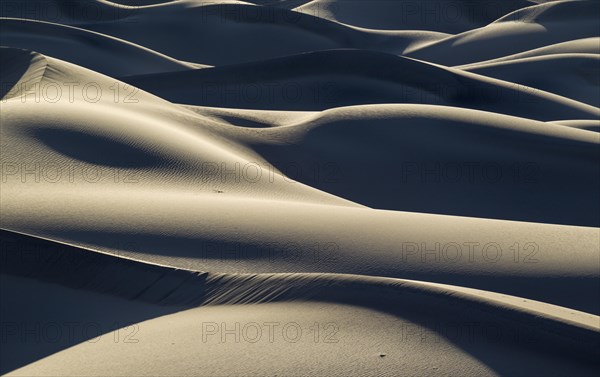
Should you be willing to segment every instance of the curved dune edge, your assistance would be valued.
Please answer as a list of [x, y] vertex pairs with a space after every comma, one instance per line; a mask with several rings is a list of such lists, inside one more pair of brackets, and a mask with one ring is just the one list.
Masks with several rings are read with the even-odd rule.
[[[173, 102], [182, 104], [231, 108], [297, 110], [311, 111], [362, 104], [394, 103], [443, 105], [494, 112], [540, 120], [552, 120], [577, 117], [595, 119], [599, 108], [569, 98], [524, 85], [413, 59], [377, 52], [357, 50], [327, 50], [250, 63], [204, 69], [123, 77], [123, 81]], [[247, 94], [236, 97], [226, 95], [234, 90]], [[372, 71], [372, 64], [378, 65], [380, 70]]]
[[56, 58], [68, 61], [110, 76], [128, 75], [141, 72], [152, 73], [170, 71], [177, 71], [208, 67], [201, 64], [194, 64], [180, 61], [140, 45], [107, 35], [88, 30], [75, 26], [42, 21], [11, 18], [0, 18], [0, 31], [2, 35], [2, 45], [31, 50]]
[[[594, 18], [598, 11], [600, 5], [597, 1], [583, 0], [560, 0], [534, 5], [516, 11], [486, 26], [459, 34], [412, 49], [404, 52], [409, 56], [435, 63], [455, 66], [502, 58], [506, 56], [518, 54], [548, 46], [575, 40], [597, 37], [598, 20]], [[579, 26], [573, 29], [570, 23], [575, 23]], [[515, 39], [519, 39], [519, 43], [514, 43]]]
[[[590, 314], [545, 303], [492, 292], [448, 285], [399, 279], [342, 274], [308, 274], [304, 273], [282, 274], [220, 274], [179, 269], [129, 258], [118, 257], [52, 240], [2, 229], [2, 259], [11, 262], [2, 265], [2, 273], [88, 290], [161, 305], [183, 306], [248, 304], [265, 303], [273, 301], [320, 300], [345, 302], [348, 298], [357, 299], [356, 303], [391, 299], [390, 296], [400, 299], [405, 295], [430, 297], [445, 305], [458, 306], [464, 305], [474, 310], [481, 310], [494, 313], [499, 316], [522, 322], [540, 321], [546, 324], [541, 329], [561, 336], [588, 343], [600, 333], [600, 317]], [[32, 263], [23, 263], [24, 254], [18, 253], [26, 249], [25, 244], [34, 247], [36, 260]], [[116, 276], [135, 274], [135, 285], [121, 285], [116, 282]], [[17, 244], [24, 249], [13, 249]], [[74, 265], [82, 268], [73, 269]]]
[[[553, 93], [585, 103], [596, 107], [600, 107], [600, 76], [597, 69], [600, 65], [600, 54], [553, 54], [534, 57], [522, 58], [499, 62], [481, 64], [461, 69], [482, 75], [520, 84]], [[556, 78], [547, 82], [543, 79], [549, 76]]]
[[495, 63], [505, 62], [518, 59], [541, 57], [548, 55], [573, 54], [600, 54], [600, 37], [591, 37], [589, 38], [577, 39], [538, 48], [521, 53], [510, 55], [495, 59], [482, 61], [470, 64], [456, 66], [453, 68], [464, 69], [474, 68], [480, 65], [485, 65]]
[[[456, 1], [449, 7], [442, 1], [431, 1], [427, 4], [421, 4], [402, 0], [398, 1], [372, 0], [367, 3], [358, 1], [336, 0], [325, 0], [297, 1], [293, 0], [283, 4], [292, 3], [295, 11], [311, 14], [315, 14], [321, 17], [350, 25], [374, 29], [399, 30], [399, 29], [430, 30], [451, 33], [456, 33], [485, 25], [510, 12], [531, 4], [522, 0], [517, 0], [489, 2], [481, 4], [475, 4], [463, 1]], [[440, 13], [453, 11], [452, 17], [425, 17], [424, 13], [435, 9]]]
[[566, 121], [558, 121], [553, 123], [557, 124], [575, 128], [580, 129], [596, 132], [600, 132], [600, 120], [570, 120]]

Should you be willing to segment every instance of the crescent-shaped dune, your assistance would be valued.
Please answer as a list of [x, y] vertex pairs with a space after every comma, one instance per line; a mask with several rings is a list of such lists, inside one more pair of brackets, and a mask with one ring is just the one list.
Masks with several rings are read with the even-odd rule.
[[0, 375], [19, 376], [596, 376], [600, 367], [600, 51], [600, 2], [589, 0], [455, 0], [257, 0], [253, 1], [163, 0], [32, 0], [0, 3]]

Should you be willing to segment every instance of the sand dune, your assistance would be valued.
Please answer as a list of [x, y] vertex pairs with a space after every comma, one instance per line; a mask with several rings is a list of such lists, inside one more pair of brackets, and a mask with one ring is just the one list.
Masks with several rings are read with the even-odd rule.
[[[278, 8], [265, 8], [239, 2], [210, 2], [178, 1], [151, 7], [134, 9], [134, 20], [119, 19], [109, 24], [98, 22], [83, 24], [82, 27], [139, 44], [178, 59], [212, 65], [227, 64], [264, 59], [317, 50], [336, 48], [364, 48], [374, 40], [370, 35], [348, 27], [313, 16]], [[164, 27], [172, 28], [171, 23], [176, 19], [178, 31], [164, 35]], [[181, 35], [193, 36], [191, 41], [182, 39]], [[270, 39], [270, 43], [263, 42]]]
[[593, 131], [598, 132], [600, 132], [600, 125], [598, 120], [571, 120], [567, 121], [563, 121], [553, 122], [558, 124], [576, 128]]
[[[496, 78], [551, 92], [595, 106], [600, 105], [600, 92], [598, 91], [600, 83], [600, 74], [597, 69], [600, 63], [600, 57], [596, 54], [563, 54], [559, 55], [550, 55], [539, 57], [513, 60], [506, 62], [483, 64], [468, 69], [468, 71]], [[550, 74], [558, 78], [547, 83], [542, 78]]]
[[418, 2], [404, 0], [396, 1], [376, 0], [367, 2], [358, 0], [316, 0], [310, 1], [302, 0], [303, 4], [293, 9], [300, 12], [306, 13], [348, 24], [373, 29], [380, 29], [399, 30], [403, 29], [436, 31], [455, 34], [471, 29], [483, 26], [517, 9], [531, 5], [528, 1], [520, 0], [498, 1], [486, 1], [482, 2], [467, 0], [449, 2], [442, 0], [429, 0]]
[[[408, 55], [419, 59], [447, 65], [458, 65], [499, 58], [508, 55], [519, 53], [553, 44], [563, 43], [572, 40], [597, 37], [597, 31], [600, 25], [597, 15], [600, 10], [600, 3], [592, 0], [568, 0], [564, 1], [552, 1], [522, 9], [504, 17], [495, 22], [481, 28], [468, 31], [411, 51], [407, 51]], [[571, 26], [577, 23], [577, 27]]]
[[[357, 48], [395, 53], [400, 53], [409, 48], [415, 48], [446, 38], [449, 34], [426, 30], [373, 30], [342, 24], [322, 18], [309, 12], [294, 11], [278, 7], [260, 7], [246, 2], [234, 1], [179, 0], [152, 5], [136, 7], [119, 7], [104, 1], [99, 8], [94, 0], [87, 3], [88, 11], [77, 9], [70, 11], [71, 16], [40, 17], [41, 21], [57, 22], [66, 19], [68, 24], [138, 44], [177, 59], [210, 65], [229, 64], [279, 57], [318, 50], [340, 48]], [[176, 18], [178, 30], [169, 26], [170, 34], [161, 31]], [[183, 42], [182, 35], [191, 37], [193, 42]], [[8, 17], [18, 17], [18, 13], [8, 12]], [[269, 44], [259, 43], [266, 39], [270, 40]], [[76, 19], [76, 15], [89, 15]], [[86, 10], [85, 3], [81, 6]]]
[[104, 35], [73, 27], [50, 23], [16, 19], [5, 19], [0, 25], [0, 31], [3, 43], [15, 47], [32, 50], [75, 63], [79, 65], [108, 75], [117, 76], [145, 73], [152, 73], [168, 71], [177, 71], [201, 67], [203, 66], [182, 62], [135, 44]]
[[587, 0], [550, 1], [266, 0], [241, 1], [167, 0], [32, 0], [0, 4], [0, 374], [19, 376], [567, 376], [594, 376], [598, 372], [600, 321], [600, 153], [599, 2]]
[[[18, 370], [8, 375], [44, 375], [48, 373], [66, 375], [113, 373], [119, 375], [150, 375], [154, 373], [196, 375], [200, 369], [203, 375], [224, 375], [240, 373], [231, 356], [244, 350], [240, 341], [224, 342], [220, 327], [227, 324], [270, 326], [272, 333], [263, 336], [263, 329], [240, 336], [254, 341], [250, 356], [262, 360], [244, 370], [251, 375], [259, 375], [275, 367], [288, 375], [298, 375], [290, 366], [293, 360], [312, 365], [310, 361], [319, 358], [323, 364], [310, 370], [315, 374], [341, 375], [359, 370], [369, 375], [374, 372], [392, 374], [442, 369], [453, 373], [534, 372], [531, 361], [550, 359], [554, 375], [576, 371], [582, 374], [592, 374], [595, 368], [597, 316], [519, 298], [457, 287], [414, 281], [345, 275], [308, 274], [266, 275], [239, 275], [201, 274], [112, 257], [3, 231], [2, 239], [9, 247], [4, 255], [13, 267], [3, 279], [3, 286], [37, 295], [41, 291], [59, 301], [94, 299], [96, 304], [104, 304], [109, 316], [122, 321], [124, 310], [141, 321], [144, 316], [180, 312], [118, 329], [109, 328], [115, 333], [94, 333], [86, 339], [77, 339], [80, 344]], [[23, 260], [11, 249], [16, 245], [27, 245], [36, 251], [34, 258]], [[134, 278], [137, 286], [107, 285], [106, 274], [113, 276], [113, 281]], [[313, 331], [304, 337], [274, 330], [292, 323], [297, 331]], [[69, 317], [71, 313], [56, 310], [37, 315], [37, 319]], [[47, 267], [73, 273], [61, 276], [48, 272]], [[23, 349], [30, 358], [44, 349]], [[152, 356], [150, 362], [137, 359], [138, 352]], [[114, 334], [124, 337], [131, 342], [113, 342]], [[339, 359], [330, 353], [342, 354], [345, 367], [339, 368]], [[52, 352], [71, 345], [54, 343]], [[290, 355], [300, 347], [306, 349], [299, 357]], [[61, 288], [53, 284], [42, 286], [43, 282], [61, 282]], [[37, 277], [29, 284], [22, 275]], [[357, 352], [355, 343], [364, 344], [365, 348]], [[169, 360], [173, 363], [166, 368], [161, 360]], [[396, 329], [395, 333], [386, 335], [386, 329]], [[323, 335], [312, 326], [323, 327]], [[433, 366], [425, 360], [438, 359]], [[11, 320], [18, 313], [8, 311]], [[76, 266], [89, 266], [84, 272]], [[201, 308], [182, 310], [201, 304]], [[279, 356], [283, 347], [286, 356]]]
[[[585, 105], [569, 99], [549, 94], [538, 89], [508, 82], [502, 82], [485, 77], [409, 59], [381, 53], [352, 50], [335, 50], [306, 54], [249, 64], [181, 72], [122, 78], [128, 83], [178, 103], [209, 106], [263, 109], [318, 110], [351, 105], [381, 103], [403, 103], [449, 105], [465, 108], [470, 108], [528, 117], [540, 120], [551, 120], [581, 118], [596, 119], [598, 107]], [[378, 71], [370, 70], [372, 63], [384, 69]]]
[[547, 55], [572, 54], [600, 54], [600, 38], [584, 38], [550, 45], [530, 50], [524, 52], [495, 59], [483, 61], [471, 64], [460, 66], [457, 68], [464, 68], [475, 67], [484, 64], [508, 61], [515, 59], [519, 59], [535, 57], [539, 57]]
[[[286, 162], [303, 161], [299, 165], [308, 171], [318, 161], [328, 161], [336, 179], [316, 181], [306, 178], [307, 183], [345, 198], [376, 208], [506, 219], [597, 226], [599, 221], [595, 198], [600, 186], [596, 177], [598, 154], [598, 135], [587, 132], [572, 132], [563, 128], [506, 116], [447, 107], [408, 105], [381, 105], [339, 109], [323, 112], [312, 119], [286, 127], [257, 131], [264, 136], [253, 142], [262, 154], [286, 167]], [[540, 194], [545, 187], [553, 187], [553, 197]], [[431, 133], [444, 135], [443, 140], [430, 140]], [[335, 149], [324, 147], [324, 140], [336, 145]], [[549, 201], [554, 203], [550, 208], [543, 205]]]

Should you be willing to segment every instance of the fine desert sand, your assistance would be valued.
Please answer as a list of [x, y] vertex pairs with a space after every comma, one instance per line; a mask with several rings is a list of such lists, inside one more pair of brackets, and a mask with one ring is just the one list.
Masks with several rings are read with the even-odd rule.
[[10, 376], [578, 376], [596, 376], [600, 365], [600, 0], [117, 0], [4, 0], [0, 1], [0, 374]]

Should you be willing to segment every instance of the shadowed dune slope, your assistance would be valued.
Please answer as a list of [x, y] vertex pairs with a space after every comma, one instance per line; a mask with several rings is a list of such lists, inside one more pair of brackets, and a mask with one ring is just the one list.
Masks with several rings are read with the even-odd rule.
[[[598, 134], [501, 115], [447, 107], [420, 105], [372, 105], [329, 110], [289, 126], [255, 130], [259, 137], [247, 137], [257, 150], [269, 160], [278, 162], [301, 181], [342, 197], [376, 208], [529, 221], [598, 226], [600, 209], [595, 198], [600, 188], [600, 182], [597, 173], [600, 156]], [[321, 166], [320, 176], [315, 177], [305, 173], [313, 171], [313, 166]], [[294, 161], [300, 167], [296, 170], [289, 168]]]
[[479, 65], [484, 65], [490, 63], [496, 63], [519, 59], [537, 57], [541, 57], [547, 55], [574, 54], [600, 54], [600, 37], [577, 39], [549, 45], [542, 47], [529, 50], [524, 52], [506, 56], [500, 58], [482, 61], [471, 64], [457, 66], [457, 68], [466, 68], [475, 67]]
[[[535, 89], [414, 60], [382, 53], [356, 50], [335, 50], [318, 52], [254, 63], [208, 69], [133, 77], [123, 77], [124, 81], [174, 102], [207, 106], [266, 109], [305, 110], [319, 110], [342, 106], [379, 103], [405, 103], [445, 105], [484, 110], [544, 120], [583, 118], [596, 119], [598, 112], [597, 108]], [[372, 70], [373, 63], [381, 69]]]
[[[289, 180], [253, 151], [224, 139], [211, 128], [201, 127], [212, 122], [197, 114], [114, 79], [62, 61], [47, 57], [45, 69], [34, 82], [20, 80], [6, 95], [7, 100], [0, 103], [2, 111], [1, 155], [4, 163], [3, 199], [10, 196], [11, 187], [19, 191], [19, 182], [35, 190], [42, 187], [73, 188], [82, 184], [92, 191], [101, 186], [116, 184], [130, 193], [143, 186], [154, 190], [168, 188], [183, 192], [243, 194], [271, 199], [304, 200], [311, 198], [322, 198], [324, 203], [358, 206], [352, 203], [301, 184]], [[56, 165], [65, 167], [52, 175], [22, 180], [19, 175], [28, 164], [39, 167], [40, 174]], [[13, 56], [21, 56], [25, 53], [21, 50], [2, 48], [2, 55], [8, 60]], [[243, 169], [247, 172], [249, 179], [240, 181], [239, 174], [226, 174], [227, 169]], [[27, 73], [22, 79], [30, 78]], [[134, 179], [136, 184], [128, 185]]]
[[68, 0], [22, 0], [13, 2], [6, 2], [0, 9], [0, 17], [16, 18], [50, 22], [64, 24], [74, 24], [80, 22], [107, 22], [130, 18], [134, 13], [139, 5], [148, 5], [169, 2], [167, 1], [137, 0], [129, 0], [131, 4], [127, 4], [127, 0], [116, 2], [105, 0], [80, 0], [76, 1]]
[[563, 125], [580, 129], [588, 130], [596, 132], [600, 132], [600, 120], [570, 120], [566, 121], [558, 121], [554, 123], [558, 124]]
[[[51, 103], [35, 102], [35, 92], [2, 102], [2, 155], [4, 180], [1, 199], [3, 227], [73, 243], [143, 255], [198, 270], [233, 272], [339, 272], [410, 278], [489, 289], [596, 312], [596, 304], [588, 299], [597, 293], [595, 256], [598, 237], [596, 229], [519, 223], [373, 210], [358, 205], [375, 193], [383, 200], [364, 204], [397, 209], [586, 225], [598, 224], [593, 196], [598, 183], [592, 167], [598, 143], [596, 133], [528, 120], [440, 106], [392, 105], [338, 109], [320, 114], [305, 113], [292, 124], [268, 129], [244, 128], [193, 112], [139, 90], [134, 102], [114, 102], [111, 78], [47, 57], [42, 83], [94, 81], [108, 94], [92, 104], [83, 94]], [[514, 164], [532, 161], [539, 171], [517, 170], [517, 180], [506, 170], [506, 181], [489, 183], [479, 176], [475, 182], [443, 183], [448, 190], [442, 200], [411, 173], [408, 186], [395, 176], [384, 176], [392, 185], [380, 180], [380, 166], [393, 163], [391, 175], [407, 161], [431, 162], [424, 149], [409, 146], [435, 132], [442, 134], [444, 143], [428, 140], [437, 154], [453, 162], [485, 161], [489, 158], [495, 168], [512, 169]], [[462, 253], [458, 260], [442, 258], [443, 245], [452, 242], [478, 244], [478, 255], [490, 243], [501, 243], [500, 263], [490, 262], [486, 253], [474, 264]], [[301, 262], [288, 258], [288, 243], [313, 251], [314, 244], [336, 255], [336, 264], [315, 263], [314, 254], [302, 254]], [[298, 177], [293, 168], [311, 162], [305, 155], [321, 156], [322, 177], [313, 183], [329, 193], [299, 182], [312, 180], [314, 167]], [[254, 255], [242, 264], [220, 256], [221, 248], [240, 247]], [[521, 155], [508, 156], [509, 145], [540, 143], [536, 148], [524, 148]], [[546, 256], [530, 266], [513, 262], [539, 252]], [[439, 251], [431, 262], [417, 252], [432, 248]], [[541, 285], [507, 284], [521, 279], [539, 279]], [[510, 250], [513, 245], [535, 248], [522, 253]], [[329, 176], [328, 162], [342, 174]], [[547, 185], [555, 185], [542, 196], [537, 192]], [[102, 121], [105, 110], [110, 109], [110, 122]], [[321, 148], [335, 139], [336, 149]], [[512, 236], [494, 236], [500, 228]], [[7, 54], [20, 55], [24, 51], [8, 49]], [[369, 137], [361, 131], [365, 126], [372, 130]], [[504, 144], [485, 142], [505, 138]], [[374, 171], [363, 170], [368, 161]], [[392, 194], [397, 187], [405, 196]], [[70, 167], [58, 172], [56, 166]]]
[[108, 36], [73, 27], [50, 23], [15, 19], [0, 19], [0, 32], [2, 36], [2, 45], [32, 50], [82, 66], [108, 75], [119, 76], [135, 74], [177, 71], [195, 68], [203, 66], [178, 61], [167, 56], [155, 52], [144, 47]]
[[3, 69], [0, 78], [0, 87], [2, 98], [5, 101], [14, 97], [19, 97], [25, 95], [25, 91], [28, 87], [23, 83], [30, 83], [27, 85], [34, 85], [40, 82], [45, 72], [47, 65], [47, 59], [42, 55], [34, 52], [23, 50], [0, 48], [0, 63]]
[[[130, 41], [179, 59], [213, 65], [230, 64], [271, 58], [311, 51], [336, 48], [371, 48], [373, 42], [377, 42], [376, 36], [336, 23], [316, 17], [283, 9], [259, 7], [254, 5], [235, 3], [186, 2], [169, 3], [155, 7], [137, 9], [134, 22], [127, 22], [120, 20], [110, 24], [102, 23], [93, 23], [81, 24], [82, 27]], [[162, 30], [170, 30], [166, 35]]]
[[[421, 343], [422, 357], [433, 357], [442, 349], [445, 354], [438, 367], [458, 373], [475, 370], [488, 373], [505, 373], [529, 367], [527, 360], [550, 357], [552, 369], [557, 373], [576, 370], [583, 375], [589, 375], [596, 366], [598, 325], [596, 316], [538, 302], [459, 287], [414, 281], [345, 275], [309, 274], [273, 275], [239, 275], [203, 274], [146, 264], [1, 230], [2, 260], [10, 263], [2, 266], [3, 293], [21, 303], [23, 295], [15, 295], [16, 290], [33, 294], [46, 293], [39, 303], [41, 310], [31, 313], [28, 319], [53, 320], [60, 324], [67, 319], [79, 323], [94, 323], [98, 326], [92, 336], [77, 340], [81, 344], [15, 371], [12, 375], [37, 375], [51, 370], [62, 375], [75, 375], [85, 370], [106, 370], [101, 361], [108, 357], [111, 365], [122, 358], [131, 360], [113, 371], [119, 375], [127, 375], [135, 370], [138, 375], [148, 375], [160, 370], [160, 366], [136, 358], [130, 359], [132, 349], [119, 347], [114, 334], [145, 344], [143, 353], [171, 359], [203, 354], [216, 346], [206, 333], [206, 324], [214, 325], [215, 321], [242, 321], [241, 312], [253, 323], [276, 319], [280, 321], [294, 319], [299, 327], [322, 322], [331, 324], [334, 331], [328, 334], [329, 342], [318, 339], [326, 346], [330, 343], [352, 353], [350, 338], [364, 343], [371, 352], [389, 352], [393, 359], [400, 357], [395, 350], [401, 345]], [[111, 317], [127, 309], [130, 317], [154, 318], [135, 324], [125, 322], [123, 328], [102, 327], [91, 311], [61, 311], [49, 302], [68, 302], [75, 299], [95, 299]], [[186, 375], [203, 365], [201, 375], [223, 374], [224, 353], [219, 348], [219, 353], [206, 355], [192, 364], [179, 362], [176, 372]], [[318, 351], [313, 342], [293, 343], [304, 350], [300, 357], [318, 360], [337, 376], [337, 361]], [[394, 337], [364, 336], [369, 326], [360, 325], [364, 319], [373, 317], [402, 332]], [[288, 342], [273, 338], [258, 349], [251, 349], [258, 355], [271, 352]], [[49, 351], [38, 345], [22, 351], [21, 360]], [[6, 338], [12, 344], [10, 355], [19, 351], [18, 328]], [[23, 318], [13, 311], [3, 308], [3, 318], [15, 323]], [[176, 346], [158, 353], [149, 345], [173, 341]], [[376, 353], [362, 361], [363, 368], [370, 368], [378, 361]], [[406, 372], [423, 364], [421, 358], [411, 358]], [[272, 366], [259, 362], [249, 371], [254, 374]], [[120, 278], [135, 279], [135, 287], [116, 284]], [[62, 342], [52, 344], [54, 352], [72, 344]], [[439, 345], [433, 349], [422, 342], [425, 336]], [[185, 311], [194, 301], [204, 304], [199, 308]], [[468, 324], [472, 332], [467, 338], [461, 334]], [[237, 366], [227, 368], [227, 373], [240, 373]], [[490, 328], [495, 328], [494, 339], [485, 334]], [[448, 332], [452, 322], [461, 332]], [[87, 356], [91, 350], [96, 354], [94, 362]], [[197, 320], [204, 321], [200, 328], [191, 324]], [[221, 363], [206, 362], [217, 356]], [[105, 279], [106, 274], [112, 276], [112, 284]], [[224, 348], [236, 351], [235, 344]], [[557, 354], [556, 348], [569, 350]], [[392, 364], [384, 369], [397, 370]], [[461, 360], [461, 366], [452, 366]]]
[[[558, 54], [537, 57], [518, 59], [502, 62], [482, 64], [463, 69], [482, 75], [516, 83], [561, 95], [600, 108], [600, 54]], [[546, 77], [554, 77], [547, 81]]]
[[598, 31], [600, 27], [600, 21], [597, 16], [600, 11], [600, 2], [593, 0], [569, 0], [565, 1], [553, 1], [522, 9], [482, 28], [470, 30], [465, 32], [408, 52], [408, 56], [428, 61], [448, 65], [457, 65], [473, 63], [484, 60], [494, 59], [550, 45], [573, 40], [598, 37]]
[[[3, 102], [2, 157], [15, 168], [4, 173], [11, 179], [4, 192], [30, 184], [20, 179], [22, 163], [81, 165], [76, 178], [59, 178], [53, 187], [70, 187], [77, 181], [93, 189], [83, 168], [103, 171], [97, 185], [109, 185], [116, 169], [120, 174], [117, 183], [126, 178], [139, 180], [138, 185], [117, 186], [125, 192], [143, 187], [149, 189], [169, 188], [184, 192], [243, 195], [261, 198], [353, 205], [349, 202], [315, 189], [310, 185], [362, 204], [379, 208], [591, 226], [598, 224], [598, 211], [591, 210], [598, 184], [595, 168], [598, 141], [596, 134], [524, 119], [452, 107], [392, 104], [341, 109], [321, 113], [307, 113], [288, 127], [260, 130], [236, 127], [236, 119], [215, 119], [170, 103], [105, 76], [47, 57], [50, 62], [39, 87], [75, 82], [84, 88], [89, 82], [100, 86], [101, 99], [78, 89], [71, 98], [66, 90], [58, 100], [36, 102], [35, 86], [27, 96]], [[420, 77], [400, 74], [401, 79], [434, 83], [444, 80], [451, 83], [461, 77], [436, 67], [409, 60], [399, 60], [409, 69], [423, 69]], [[314, 175], [313, 163], [318, 163], [324, 174], [338, 174], [326, 181]], [[91, 122], [86, 118], [91, 114], [100, 114], [111, 108], [111, 122], [105, 123], [100, 115]], [[292, 166], [301, 166], [306, 172], [300, 175], [294, 173]], [[432, 166], [439, 171], [431, 176], [423, 175]], [[122, 89], [115, 104], [115, 86]], [[545, 187], [554, 187], [543, 195], [539, 193]], [[3, 54], [22, 54], [18, 49]], [[447, 189], [437, 193], [437, 184]], [[28, 150], [37, 150], [35, 154], [23, 153]], [[431, 138], [432, 133], [445, 136]], [[425, 142], [429, 148], [417, 147]], [[514, 153], [518, 144], [522, 151]], [[274, 68], [269, 74], [279, 74]], [[506, 141], [498, 145], [499, 137]], [[102, 153], [109, 148], [112, 154]], [[543, 206], [550, 201], [555, 205]]]
[[531, 2], [523, 0], [488, 0], [484, 1], [468, 0], [455, 1], [437, 0], [426, 0], [417, 2], [406, 0], [393, 1], [385, 0], [373, 0], [369, 1], [353, 0], [315, 0], [311, 1], [302, 1], [306, 4], [297, 6], [295, 10], [344, 23], [365, 28], [398, 30], [403, 29], [436, 31], [455, 34], [471, 29], [484, 26], [509, 13], [532, 4]]

